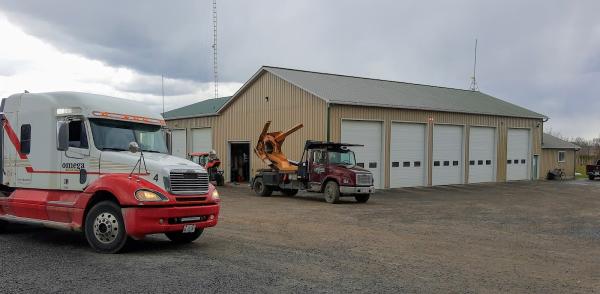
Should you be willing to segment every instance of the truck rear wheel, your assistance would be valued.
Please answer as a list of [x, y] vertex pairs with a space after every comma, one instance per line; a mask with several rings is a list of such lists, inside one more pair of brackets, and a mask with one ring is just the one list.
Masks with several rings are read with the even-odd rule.
[[324, 191], [325, 198], [326, 202], [334, 204], [339, 202], [340, 194], [339, 185], [334, 181], [328, 181], [326, 185]]
[[219, 186], [223, 186], [224, 184], [224, 179], [223, 175], [219, 174], [217, 174], [215, 175], [216, 185]]
[[280, 192], [286, 196], [294, 196], [298, 193], [298, 189], [284, 189]]
[[355, 198], [358, 203], [366, 203], [370, 198], [370, 194], [362, 194], [360, 195], [355, 195]]
[[102, 201], [92, 207], [86, 216], [85, 221], [85, 228], [84, 232], [88, 242], [93, 249], [100, 253], [117, 253], [124, 247], [128, 239], [125, 229], [124, 221], [121, 212], [121, 208], [115, 203], [111, 201]]
[[195, 229], [197, 230], [192, 233], [188, 233], [176, 232], [165, 233], [165, 234], [169, 240], [170, 240], [174, 243], [181, 244], [185, 244], [190, 243], [194, 241], [200, 237], [203, 232], [203, 229]]
[[255, 179], [253, 185], [253, 189], [258, 196], [264, 196], [262, 197], [271, 196], [272, 194], [272, 188], [264, 184], [264, 183], [263, 179], [259, 177]]

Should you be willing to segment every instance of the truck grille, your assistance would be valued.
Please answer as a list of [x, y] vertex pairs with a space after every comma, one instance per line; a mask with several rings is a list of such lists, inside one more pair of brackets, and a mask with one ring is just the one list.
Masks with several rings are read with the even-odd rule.
[[209, 178], [207, 173], [202, 173], [195, 171], [171, 171], [169, 180], [170, 182], [170, 192], [173, 194], [192, 194], [196, 195], [208, 193], [209, 185]]
[[357, 174], [356, 177], [356, 185], [359, 186], [371, 186], [372, 184], [372, 175], [370, 174]]

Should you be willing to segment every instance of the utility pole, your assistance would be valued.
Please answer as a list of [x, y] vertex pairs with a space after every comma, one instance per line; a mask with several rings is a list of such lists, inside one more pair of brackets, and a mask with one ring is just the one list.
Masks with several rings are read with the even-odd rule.
[[164, 75], [161, 75], [161, 83], [162, 99], [162, 113], [164, 116], [165, 111], [165, 107], [164, 92]]
[[219, 98], [218, 89], [218, 64], [217, 60], [218, 56], [217, 45], [217, 0], [213, 0], [213, 14], [212, 12], [213, 18], [213, 46], [212, 44], [213, 50], [213, 64], [214, 84], [214, 98]]
[[471, 78], [470, 90], [474, 91], [478, 91], [479, 89], [476, 79], [476, 74], [477, 56], [477, 39], [475, 40], [474, 59], [473, 74]]

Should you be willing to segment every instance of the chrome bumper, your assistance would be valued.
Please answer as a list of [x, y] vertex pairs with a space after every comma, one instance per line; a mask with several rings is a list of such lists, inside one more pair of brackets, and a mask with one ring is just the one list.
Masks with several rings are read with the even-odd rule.
[[375, 192], [375, 190], [374, 186], [366, 187], [360, 187], [344, 186], [340, 186], [340, 193], [345, 194], [370, 194]]

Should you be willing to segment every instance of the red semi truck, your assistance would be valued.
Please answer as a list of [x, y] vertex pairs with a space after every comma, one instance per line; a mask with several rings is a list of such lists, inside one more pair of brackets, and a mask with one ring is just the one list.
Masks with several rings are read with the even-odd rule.
[[91, 247], [100, 252], [113, 253], [121, 249], [129, 238], [140, 239], [149, 234], [163, 233], [174, 242], [191, 242], [199, 237], [205, 228], [216, 226], [221, 202], [218, 192], [209, 182], [208, 174], [203, 167], [190, 161], [169, 155], [165, 140], [164, 119], [159, 115], [138, 102], [105, 96], [72, 92], [36, 93], [15, 94], [3, 100], [0, 109], [2, 122], [0, 168], [0, 230], [9, 222], [35, 223], [50, 227], [83, 232]]

